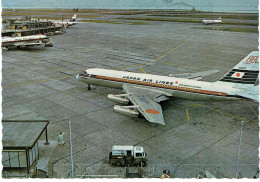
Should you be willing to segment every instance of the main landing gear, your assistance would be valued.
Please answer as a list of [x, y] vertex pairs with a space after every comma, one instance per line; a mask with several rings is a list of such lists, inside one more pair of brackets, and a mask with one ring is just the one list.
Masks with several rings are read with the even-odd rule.
[[91, 90], [91, 86], [92, 85], [88, 84], [88, 90]]

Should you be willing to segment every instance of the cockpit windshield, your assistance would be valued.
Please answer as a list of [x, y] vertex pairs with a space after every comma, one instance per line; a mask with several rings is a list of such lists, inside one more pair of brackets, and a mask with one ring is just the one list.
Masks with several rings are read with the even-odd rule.
[[87, 72], [83, 71], [83, 72], [79, 74], [79, 76], [86, 77], [88, 77], [89, 73], [88, 75]]

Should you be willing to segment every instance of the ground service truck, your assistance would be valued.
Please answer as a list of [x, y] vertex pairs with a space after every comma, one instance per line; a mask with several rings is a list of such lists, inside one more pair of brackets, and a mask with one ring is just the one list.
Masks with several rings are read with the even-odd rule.
[[146, 166], [147, 162], [147, 155], [144, 151], [143, 147], [139, 146], [124, 146], [114, 145], [112, 148], [112, 152], [110, 152], [109, 159], [109, 163], [113, 165], [120, 166], [133, 165]]

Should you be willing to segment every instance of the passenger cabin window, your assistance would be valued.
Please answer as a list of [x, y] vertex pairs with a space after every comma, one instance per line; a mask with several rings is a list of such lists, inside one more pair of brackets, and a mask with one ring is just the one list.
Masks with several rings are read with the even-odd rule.
[[81, 76], [88, 77], [89, 74], [85, 73], [87, 72], [83, 72], [78, 75]]

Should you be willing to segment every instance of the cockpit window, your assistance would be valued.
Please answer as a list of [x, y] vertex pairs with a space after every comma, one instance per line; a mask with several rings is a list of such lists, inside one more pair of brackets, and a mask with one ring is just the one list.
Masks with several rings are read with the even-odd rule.
[[89, 74], [85, 73], [87, 72], [83, 72], [79, 74], [79, 76], [86, 77], [88, 77]]

